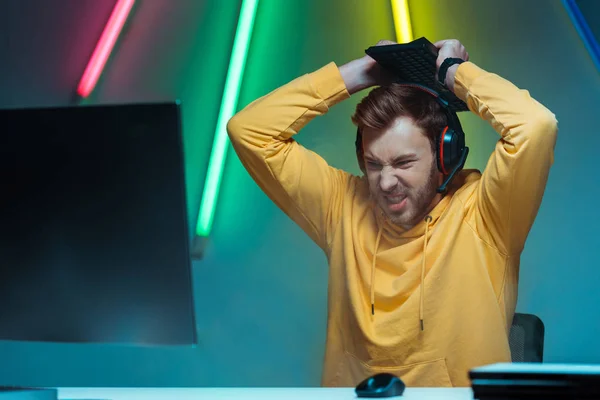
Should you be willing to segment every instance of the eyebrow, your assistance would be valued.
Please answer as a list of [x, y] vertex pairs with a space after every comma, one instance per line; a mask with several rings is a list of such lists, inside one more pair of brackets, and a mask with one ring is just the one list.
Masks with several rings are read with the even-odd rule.
[[[409, 153], [411, 154], [406, 154], [399, 156], [395, 157], [392, 161], [393, 164], [400, 162], [405, 161], [408, 159], [413, 159], [417, 157], [415, 153]], [[369, 155], [365, 155], [365, 159], [368, 161], [379, 162], [376, 158]]]

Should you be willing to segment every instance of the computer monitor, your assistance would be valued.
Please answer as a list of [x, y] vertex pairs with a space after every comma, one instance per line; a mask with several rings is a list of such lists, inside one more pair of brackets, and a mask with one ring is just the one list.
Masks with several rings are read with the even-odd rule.
[[89, 342], [160, 345], [192, 345], [197, 343], [193, 301], [180, 110], [178, 102], [155, 104], [97, 105], [0, 110], [0, 340], [67, 342]]

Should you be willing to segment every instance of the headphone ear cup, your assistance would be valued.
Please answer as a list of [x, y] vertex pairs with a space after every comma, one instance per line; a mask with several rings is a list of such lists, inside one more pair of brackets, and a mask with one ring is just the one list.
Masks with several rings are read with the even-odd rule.
[[441, 171], [448, 175], [460, 162], [463, 150], [465, 147], [465, 140], [463, 134], [447, 127], [440, 137], [441, 144], [439, 148], [440, 150], [440, 155], [439, 159], [442, 166]]
[[448, 138], [450, 137], [449, 134], [453, 132], [447, 125], [442, 131], [436, 138], [436, 159], [438, 170], [445, 175], [448, 175], [450, 169], [449, 167], [450, 161], [448, 156], [449, 148], [447, 144]]
[[435, 147], [435, 152], [434, 154], [438, 171], [442, 173], [442, 167], [443, 169], [440, 156], [441, 157], [440, 145], [444, 131], [441, 131], [443, 132], [436, 136]]

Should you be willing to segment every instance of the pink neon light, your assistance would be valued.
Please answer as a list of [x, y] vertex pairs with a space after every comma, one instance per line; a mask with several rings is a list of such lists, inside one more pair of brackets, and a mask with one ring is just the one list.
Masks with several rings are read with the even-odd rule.
[[83, 97], [87, 97], [91, 92], [96, 84], [101, 73], [115, 44], [117, 39], [132, 8], [135, 0], [117, 0], [115, 6], [92, 55], [81, 79], [76, 92]]

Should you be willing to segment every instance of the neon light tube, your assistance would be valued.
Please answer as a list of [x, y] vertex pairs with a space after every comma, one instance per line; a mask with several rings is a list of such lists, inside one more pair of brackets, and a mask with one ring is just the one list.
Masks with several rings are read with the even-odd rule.
[[596, 40], [586, 20], [578, 6], [574, 0], [563, 0], [563, 3], [568, 14], [577, 31], [597, 68], [600, 69], [600, 46]]
[[396, 35], [396, 39], [398, 43], [405, 43], [409, 42], [413, 40], [413, 36], [408, 4], [408, 0], [391, 0], [392, 11], [393, 15]]
[[241, 83], [245, 67], [249, 45], [254, 23], [257, 8], [258, 0], [243, 0], [237, 27], [227, 75], [220, 110], [217, 121], [212, 150], [202, 196], [198, 220], [196, 228], [196, 235], [204, 237], [209, 235], [212, 225], [228, 147], [229, 141], [226, 130], [227, 123], [236, 111]]
[[133, 6], [135, 0], [117, 0], [110, 17], [107, 23], [84, 72], [77, 89], [77, 93], [82, 97], [87, 97], [92, 91], [95, 86], [113, 48], [128, 16]]

